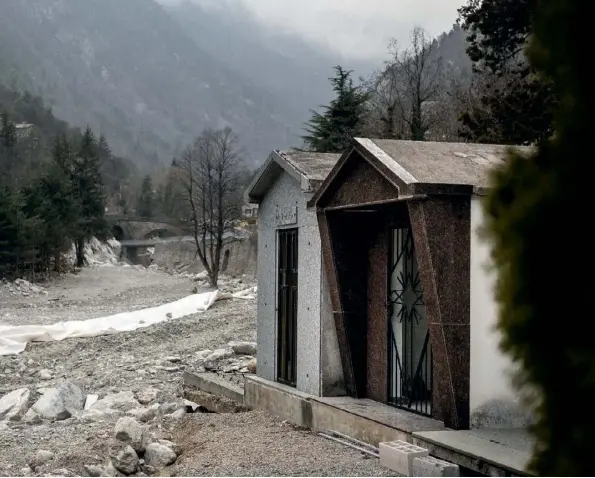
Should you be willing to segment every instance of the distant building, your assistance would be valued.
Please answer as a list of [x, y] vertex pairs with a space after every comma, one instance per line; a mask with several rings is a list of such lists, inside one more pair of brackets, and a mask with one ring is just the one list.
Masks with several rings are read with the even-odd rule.
[[16, 133], [18, 138], [21, 139], [28, 137], [31, 133], [34, 125], [33, 124], [25, 123], [21, 123], [19, 124], [15, 124]]
[[258, 217], [258, 205], [256, 204], [251, 204], [247, 203], [249, 204], [244, 204], [242, 208], [242, 217], [245, 218], [254, 218]]

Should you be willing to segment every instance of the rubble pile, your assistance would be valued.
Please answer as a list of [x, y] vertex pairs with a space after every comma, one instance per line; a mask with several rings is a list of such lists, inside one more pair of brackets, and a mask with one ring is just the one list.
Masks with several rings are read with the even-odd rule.
[[227, 347], [213, 350], [206, 349], [197, 352], [194, 359], [190, 364], [193, 371], [197, 373], [207, 372], [215, 372], [223, 374], [247, 374], [256, 372], [256, 343], [252, 342], [240, 342], [232, 341], [227, 344]]
[[25, 297], [33, 295], [47, 295], [48, 293], [43, 286], [36, 285], [24, 279], [17, 279], [11, 282], [5, 279], [1, 279], [0, 286], [4, 291], [13, 296], [21, 296]]
[[[161, 437], [159, 431], [162, 427], [162, 422], [179, 420], [187, 414], [199, 410], [198, 405], [183, 399], [167, 402], [159, 390], [150, 387], [140, 390], [136, 393], [129, 391], [108, 394], [102, 397], [91, 394], [87, 395], [76, 385], [69, 381], [62, 381], [54, 387], [31, 390], [26, 388], [15, 390], [6, 394], [0, 398], [0, 429], [18, 428], [22, 423], [31, 426], [40, 425], [45, 422], [57, 424], [61, 422], [66, 424], [103, 422], [110, 419], [117, 420], [108, 447], [108, 456], [98, 463], [88, 463], [83, 467], [89, 476], [119, 476], [118, 472], [125, 475], [142, 474], [147, 475], [156, 473], [163, 468], [174, 463], [181, 451], [177, 445]], [[55, 454], [46, 450], [38, 450], [36, 455], [30, 458], [27, 470], [20, 470], [26, 474], [46, 474]]]

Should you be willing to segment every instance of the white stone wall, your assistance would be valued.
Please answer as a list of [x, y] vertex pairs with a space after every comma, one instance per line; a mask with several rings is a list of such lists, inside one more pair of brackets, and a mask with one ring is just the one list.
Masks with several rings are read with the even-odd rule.
[[497, 321], [498, 308], [494, 297], [495, 276], [486, 268], [490, 262], [490, 247], [478, 234], [478, 228], [483, 224], [482, 198], [474, 197], [471, 203], [471, 265], [470, 316], [471, 330], [470, 366], [470, 402], [471, 426], [475, 428], [484, 427], [518, 427], [527, 425], [529, 417], [522, 409], [518, 392], [512, 387], [511, 374], [514, 369], [511, 360], [498, 348], [501, 336], [495, 328]]
[[[321, 321], [321, 307], [328, 295], [328, 289], [322, 279], [322, 261], [319, 231], [315, 211], [307, 210], [306, 205], [308, 198], [303, 194], [297, 181], [284, 172], [270, 189], [259, 207], [258, 274], [258, 316], [257, 323], [258, 361], [257, 374], [263, 378], [274, 381], [276, 377], [276, 342], [277, 317], [276, 312], [277, 290], [277, 268], [276, 231], [281, 228], [293, 228], [297, 225], [279, 226], [275, 217], [276, 206], [286, 207], [295, 205], [297, 209], [298, 247], [298, 307], [297, 330], [297, 390], [314, 395], [320, 395], [324, 388], [323, 381], [341, 382], [341, 377], [337, 377], [338, 346], [334, 329], [329, 330], [329, 323], [332, 323], [332, 309], [328, 306], [324, 306], [324, 317]], [[324, 338], [321, 332], [323, 324], [325, 328]]]

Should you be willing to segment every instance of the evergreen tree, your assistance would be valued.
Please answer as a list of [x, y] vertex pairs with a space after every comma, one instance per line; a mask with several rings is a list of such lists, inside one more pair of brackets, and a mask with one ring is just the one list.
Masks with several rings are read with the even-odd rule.
[[77, 266], [81, 268], [84, 264], [83, 250], [86, 240], [96, 234], [104, 232], [106, 225], [104, 220], [105, 210], [105, 201], [103, 191], [103, 184], [100, 171], [98, 146], [97, 139], [88, 126], [83, 135], [78, 153], [74, 161], [73, 174], [74, 185], [80, 208], [79, 226], [76, 240], [77, 260]]
[[8, 149], [13, 148], [16, 144], [17, 140], [16, 127], [15, 125], [6, 112], [3, 112], [0, 118], [0, 146]]
[[16, 127], [11, 119], [5, 111], [0, 117], [0, 184], [15, 184], [14, 171], [17, 164], [17, 151], [16, 153], [17, 138]]
[[139, 216], [149, 218], [153, 216], [154, 210], [154, 205], [155, 201], [151, 177], [148, 174], [143, 180], [139, 197], [137, 203], [137, 213]]
[[476, 74], [485, 75], [489, 80], [477, 106], [462, 113], [460, 135], [469, 141], [506, 144], [531, 144], [546, 138], [551, 134], [554, 109], [557, 103], [549, 80], [537, 75], [535, 70], [526, 60], [523, 53], [529, 37], [537, 3], [533, 0], [469, 0], [468, 4], [459, 10], [463, 25], [469, 34], [467, 51], [474, 64]]
[[305, 130], [308, 134], [302, 137], [308, 150], [319, 152], [340, 153], [348, 147], [353, 137], [358, 136], [362, 130], [366, 99], [366, 95], [360, 87], [354, 86], [350, 71], [345, 70], [340, 66], [335, 67], [336, 74], [334, 78], [329, 79], [336, 96], [329, 105], [323, 107], [323, 113], [312, 111], [312, 118], [307, 124]]
[[38, 243], [39, 258], [44, 270], [49, 270], [51, 261], [53, 258], [55, 271], [60, 272], [60, 254], [69, 247], [70, 241], [75, 239], [78, 231], [76, 227], [76, 223], [80, 213], [79, 206], [74, 193], [70, 176], [60, 167], [54, 163], [47, 163], [40, 174], [25, 190], [25, 211], [30, 217], [34, 217], [41, 221], [41, 225]]
[[27, 272], [34, 273], [35, 258], [38, 252], [36, 245], [42, 233], [41, 229], [42, 223], [35, 217], [28, 217], [25, 213], [25, 201], [20, 191], [16, 191], [6, 187], [0, 187], [0, 273], [17, 276]]
[[[537, 437], [530, 469], [538, 476], [594, 476], [595, 464], [591, 455], [595, 436], [595, 420], [589, 411], [595, 400], [595, 351], [591, 334], [587, 332], [590, 316], [592, 285], [589, 279], [592, 242], [588, 232], [560, 236], [551, 228], [555, 224], [565, 224], [570, 211], [583, 211], [592, 201], [589, 169], [591, 141], [595, 134], [593, 86], [589, 63], [584, 57], [585, 33], [590, 28], [591, 18], [587, 3], [574, 0], [542, 0], [536, 4], [533, 35], [529, 51], [531, 66], [542, 73], [544, 80], [550, 82], [560, 103], [555, 116], [553, 136], [540, 143], [536, 151], [528, 157], [512, 153], [506, 166], [494, 173], [494, 186], [487, 200], [488, 230], [494, 242], [492, 254], [498, 272], [497, 297], [500, 303], [499, 327], [503, 333], [503, 347], [521, 367], [522, 377], [535, 394], [531, 403], [536, 421], [533, 431]], [[549, 251], [569, 251], [564, 245], [566, 239], [580, 256], [564, 260], [563, 275], [557, 281], [547, 257]], [[550, 292], [555, 284], [555, 298]]]

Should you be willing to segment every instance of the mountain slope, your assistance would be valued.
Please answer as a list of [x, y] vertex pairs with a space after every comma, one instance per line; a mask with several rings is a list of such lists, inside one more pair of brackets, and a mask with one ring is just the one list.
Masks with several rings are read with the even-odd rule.
[[78, 125], [88, 124], [107, 135], [116, 151], [143, 163], [156, 156], [166, 162], [205, 127], [233, 126], [254, 163], [259, 162], [272, 149], [296, 144], [304, 112], [282, 102], [277, 95], [233, 71], [198, 46], [154, 0], [3, 0], [0, 4], [0, 82], [7, 84], [13, 82], [44, 97], [59, 118]]
[[362, 63], [352, 64], [337, 54], [322, 50], [282, 31], [259, 23], [249, 11], [239, 3], [220, 0], [216, 5], [206, 6], [190, 0], [186, 0], [176, 4], [170, 4], [166, 9], [196, 43], [207, 52], [255, 84], [265, 87], [291, 107], [303, 112], [302, 122], [310, 118], [308, 109], [328, 102], [333, 97], [328, 77], [333, 75], [332, 66], [339, 64], [356, 69], [358, 74], [367, 74], [373, 66]]

